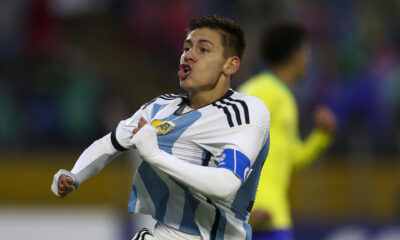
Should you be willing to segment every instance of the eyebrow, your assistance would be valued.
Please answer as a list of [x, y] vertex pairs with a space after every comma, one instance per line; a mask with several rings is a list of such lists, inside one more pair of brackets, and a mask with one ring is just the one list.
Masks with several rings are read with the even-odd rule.
[[[198, 42], [203, 43], [208, 43], [212, 45], [212, 46], [216, 46], [209, 40], [205, 39], [199, 39]], [[192, 43], [191, 39], [186, 39], [184, 42], [184, 43], [188, 43], [192, 45]]]

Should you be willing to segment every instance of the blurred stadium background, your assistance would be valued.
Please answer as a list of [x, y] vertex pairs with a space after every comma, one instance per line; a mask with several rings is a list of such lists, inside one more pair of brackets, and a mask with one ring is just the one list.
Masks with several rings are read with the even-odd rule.
[[58, 199], [51, 194], [50, 185], [54, 173], [60, 168], [70, 169], [80, 153], [93, 141], [115, 128], [119, 120], [129, 117], [143, 103], [162, 93], [180, 92], [176, 75], [184, 32], [188, 20], [196, 16], [215, 13], [233, 18], [246, 27], [249, 39], [248, 50], [239, 73], [234, 79], [234, 87], [263, 68], [257, 48], [260, 27], [274, 17], [287, 17], [304, 23], [310, 29], [312, 44], [312, 61], [308, 75], [294, 90], [299, 103], [301, 132], [306, 135], [312, 127], [312, 110], [317, 104], [324, 103], [332, 107], [339, 118], [340, 127], [335, 143], [328, 152], [310, 167], [294, 175], [290, 193], [297, 240], [400, 240], [400, 1], [354, 0], [304, 0], [300, 1], [280, 0], [188, 0], [18, 0], [8, 1], [2, 0], [0, 5], [0, 239], [128, 239], [142, 220], [128, 215], [126, 209], [132, 179], [137, 162], [134, 155], [126, 154], [106, 167], [102, 173], [84, 183], [78, 191], [64, 199]]

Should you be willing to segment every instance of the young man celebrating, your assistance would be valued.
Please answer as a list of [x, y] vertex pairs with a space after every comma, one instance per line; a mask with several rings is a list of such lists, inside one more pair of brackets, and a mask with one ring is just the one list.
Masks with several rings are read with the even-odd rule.
[[316, 127], [304, 142], [299, 138], [298, 123], [298, 111], [295, 99], [289, 88], [302, 79], [307, 67], [309, 52], [305, 29], [295, 22], [281, 21], [270, 24], [264, 31], [261, 45], [263, 57], [267, 64], [269, 71], [265, 71], [251, 78], [239, 88], [239, 92], [246, 93], [260, 98], [269, 108], [271, 115], [271, 133], [272, 139], [268, 163], [264, 166], [261, 176], [255, 204], [250, 220], [254, 230], [253, 240], [293, 240], [287, 193], [292, 170], [300, 168], [309, 164], [325, 149], [329, 146], [336, 129], [336, 119], [333, 113], [327, 108], [323, 106], [318, 107], [315, 112], [315, 119]]
[[61, 170], [55, 174], [51, 190], [59, 197], [63, 197], [79, 186], [83, 181], [99, 172], [102, 168], [121, 152], [136, 147], [143, 160], [135, 176], [129, 203], [129, 212], [149, 214], [157, 221], [154, 232], [143, 229], [135, 235], [135, 239], [251, 239], [251, 228], [247, 222], [253, 203], [262, 166], [268, 153], [269, 143], [269, 112], [261, 100], [244, 94], [240, 94], [230, 89], [230, 78], [238, 70], [245, 46], [244, 31], [230, 19], [213, 15], [193, 20], [189, 24], [181, 58], [179, 73], [180, 85], [188, 94], [184, 95], [166, 94], [158, 97], [141, 107], [131, 118], [121, 121], [113, 132], [96, 141], [84, 151], [71, 171]]

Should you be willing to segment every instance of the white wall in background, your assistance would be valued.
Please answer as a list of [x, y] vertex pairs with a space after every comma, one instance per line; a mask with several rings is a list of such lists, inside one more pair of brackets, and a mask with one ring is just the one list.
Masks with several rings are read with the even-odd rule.
[[120, 239], [120, 232], [118, 214], [113, 210], [105, 208], [81, 207], [58, 208], [36, 207], [0, 206], [0, 239], [5, 240], [90, 240], [105, 240]]

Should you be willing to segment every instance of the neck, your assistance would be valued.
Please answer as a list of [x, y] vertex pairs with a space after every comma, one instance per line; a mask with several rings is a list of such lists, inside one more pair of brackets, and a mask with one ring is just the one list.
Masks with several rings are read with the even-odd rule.
[[230, 88], [229, 81], [220, 81], [225, 83], [218, 84], [212, 89], [203, 90], [199, 91], [193, 91], [189, 92], [189, 106], [193, 109], [197, 109], [216, 101], [217, 100], [224, 96], [225, 94], [229, 89]]
[[296, 74], [294, 70], [288, 66], [276, 66], [270, 68], [270, 71], [274, 74], [287, 85], [291, 87], [292, 86], [293, 86], [297, 79]]

